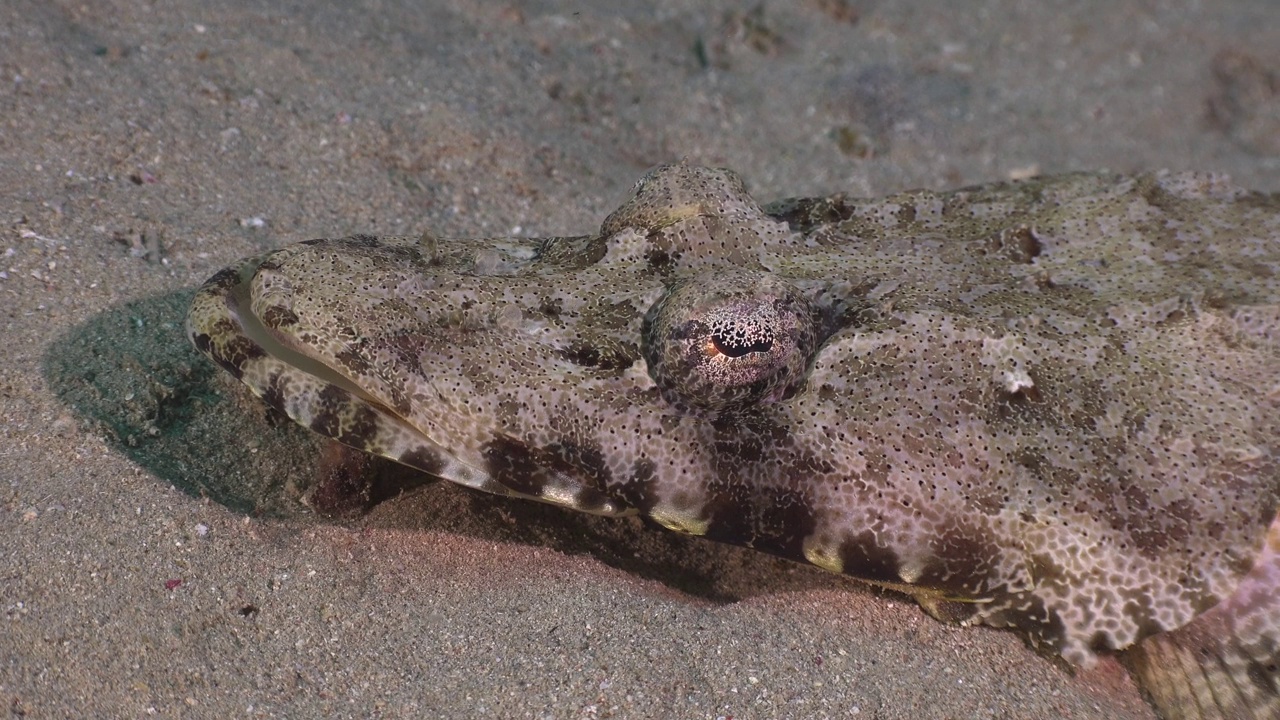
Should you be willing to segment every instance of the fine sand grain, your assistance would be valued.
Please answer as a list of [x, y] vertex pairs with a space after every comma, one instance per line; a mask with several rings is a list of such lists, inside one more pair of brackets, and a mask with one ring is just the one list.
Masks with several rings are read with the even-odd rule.
[[680, 158], [738, 169], [759, 198], [847, 191], [870, 195], [1089, 168], [1223, 170], [1247, 188], [1280, 191], [1280, 25], [1273, 0], [1084, 2], [1068, 17], [1016, 0], [955, 4], [825, 0], [741, 3], [489, 3], [377, 0], [358, 3], [7, 0], [0, 12], [0, 540], [0, 708], [15, 717], [990, 718], [1149, 718], [1153, 715], [1116, 661], [1079, 674], [1028, 649], [1014, 633], [941, 625], [904, 600], [816, 570], [623, 522], [477, 495], [439, 483], [344, 522], [315, 518], [298, 500], [314, 480], [319, 444], [269, 415], [187, 345], [180, 324], [198, 283], [235, 259], [292, 241], [360, 232], [468, 235], [589, 233], [649, 165]]

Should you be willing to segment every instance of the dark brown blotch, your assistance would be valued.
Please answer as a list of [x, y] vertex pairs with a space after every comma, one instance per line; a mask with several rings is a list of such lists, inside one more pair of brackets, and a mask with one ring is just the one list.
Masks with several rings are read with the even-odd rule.
[[649, 514], [656, 505], [659, 497], [656, 464], [650, 458], [640, 458], [634, 462], [629, 479], [610, 488], [611, 493], [631, 507], [637, 508], [641, 513]]
[[843, 195], [830, 198], [792, 198], [771, 203], [763, 208], [764, 212], [774, 219], [787, 223], [791, 230], [798, 232], [807, 232], [815, 228], [848, 220], [853, 214], [851, 207], [844, 200]]
[[870, 530], [865, 530], [861, 533], [846, 538], [840, 545], [839, 551], [843, 572], [849, 575], [868, 580], [897, 583], [902, 582], [899, 574], [900, 560], [896, 552], [891, 548], [878, 544], [875, 533]]
[[216, 288], [224, 290], [233, 286], [239, 282], [239, 266], [232, 266], [219, 271], [212, 276], [204, 283], [203, 288], [207, 290], [212, 288]]
[[552, 320], [559, 320], [563, 310], [563, 304], [561, 300], [557, 298], [544, 297], [540, 301], [537, 311], [546, 318]]
[[212, 358], [229, 371], [238, 379], [242, 378], [244, 365], [267, 356], [266, 351], [249, 338], [241, 335], [237, 335], [227, 340], [219, 346], [215, 343], [210, 354]]
[[756, 464], [781, 454], [783, 450], [793, 448], [794, 441], [789, 430], [763, 413], [752, 413], [746, 414], [726, 413], [712, 420], [712, 425], [715, 430], [715, 454], [718, 459], [717, 474], [730, 481], [746, 471], [746, 466]]
[[420, 470], [439, 478], [446, 464], [438, 452], [428, 447], [422, 446], [405, 452], [397, 459], [400, 463]]
[[1058, 615], [1047, 610], [1042, 599], [1029, 593], [1017, 593], [1011, 597], [1008, 593], [996, 593], [993, 601], [1005, 608], [983, 615], [983, 622], [994, 627], [1014, 628], [1023, 632], [1034, 647], [1055, 651], [1061, 651], [1065, 630], [1063, 622]]
[[654, 249], [645, 253], [645, 259], [649, 267], [657, 274], [662, 275], [672, 270], [678, 261], [678, 254], [672, 254], [665, 250], [658, 249]]
[[535, 454], [530, 447], [509, 437], [499, 435], [484, 445], [482, 452], [488, 473], [496, 482], [516, 492], [538, 496], [549, 480], [542, 465], [538, 462]]
[[740, 488], [735, 491], [713, 492], [707, 502], [708, 537], [715, 540], [744, 546], [797, 561], [805, 561], [803, 546], [805, 538], [813, 534], [817, 525], [815, 509], [807, 496], [799, 491], [782, 488]]
[[389, 353], [397, 369], [407, 375], [414, 375], [422, 373], [423, 369], [421, 361], [422, 355], [429, 343], [429, 339], [420, 333], [406, 332], [400, 332], [388, 337], [378, 338], [373, 341], [368, 352], [375, 354], [384, 351]]
[[262, 390], [261, 397], [264, 402], [271, 407], [281, 412], [285, 412], [285, 381], [281, 374], [275, 373], [269, 380], [266, 385]]
[[[817, 479], [835, 471], [827, 460], [813, 456], [797, 446], [791, 431], [765, 412], [742, 414], [724, 414], [711, 422], [715, 432], [715, 478], [709, 485], [703, 520], [708, 520], [708, 536], [719, 541], [742, 545], [798, 561], [805, 561], [802, 542], [817, 529], [816, 511], [810, 498], [797, 488], [809, 486]], [[787, 474], [782, 478], [772, 477], [778, 470]]]
[[318, 482], [309, 495], [308, 502], [318, 512], [329, 517], [353, 517], [365, 512], [377, 504], [396, 497], [434, 480], [416, 467], [411, 467], [352, 448], [335, 441], [331, 441], [326, 444], [318, 469]]
[[195, 347], [238, 380], [242, 378], [243, 372], [239, 366], [224, 358], [218, 347], [209, 335], [203, 333], [192, 336], [192, 342]]
[[1048, 422], [1051, 415], [1045, 401], [1044, 395], [1041, 391], [1038, 384], [1010, 392], [1001, 389], [997, 394], [994, 405], [994, 416], [1002, 421], [1020, 421], [1031, 422], [1033, 419], [1038, 422]]
[[902, 225], [906, 225], [915, 222], [917, 217], [917, 208], [912, 202], [904, 202], [899, 205], [897, 212], [895, 213], [898, 223]]
[[1003, 554], [998, 543], [980, 527], [960, 521], [952, 523], [936, 535], [930, 544], [934, 555], [925, 565], [915, 583], [921, 586], [946, 591], [961, 597], [976, 597], [989, 590], [992, 583], [999, 575], [995, 563]]
[[565, 441], [539, 449], [500, 435], [485, 445], [482, 451], [490, 477], [508, 489], [531, 496], [540, 496], [548, 485], [557, 477], [569, 477], [580, 489], [573, 499], [574, 508], [586, 511], [601, 511], [607, 504], [618, 505], [618, 500], [607, 491], [610, 475], [603, 453], [599, 448]]
[[1149, 592], [1133, 588], [1121, 588], [1116, 591], [1124, 600], [1124, 613], [1138, 628], [1138, 638], [1142, 639], [1164, 631], [1162, 624], [1156, 619], [1158, 612], [1154, 604], [1154, 600]]
[[346, 349], [336, 354], [335, 359], [340, 365], [348, 371], [348, 376], [359, 376], [366, 375], [370, 369], [370, 365], [368, 361], [362, 354], [350, 349]]
[[1000, 255], [1015, 263], [1024, 264], [1030, 264], [1043, 253], [1043, 246], [1034, 229], [1024, 224], [1016, 227], [1003, 229], [989, 239], [988, 244], [990, 248]]
[[273, 305], [266, 308], [262, 313], [260, 318], [264, 326], [269, 328], [278, 330], [287, 328], [297, 324], [301, 318], [291, 309], [280, 305]]
[[1269, 696], [1280, 695], [1280, 658], [1273, 656], [1267, 663], [1251, 659], [1248, 664], [1247, 675], [1251, 683], [1255, 685], [1258, 691]]
[[378, 424], [378, 413], [361, 401], [356, 400], [349, 392], [335, 385], [328, 385], [323, 388], [318, 396], [316, 414], [310, 426], [313, 431], [335, 439], [345, 444], [359, 448], [367, 444], [368, 440], [376, 435]]
[[201, 353], [209, 356], [211, 352], [211, 337], [206, 333], [197, 333], [191, 336], [191, 341], [194, 347]]
[[562, 358], [577, 365], [613, 372], [618, 372], [628, 369], [640, 358], [639, 348], [631, 343], [599, 342], [593, 343], [582, 340], [575, 340], [571, 345], [558, 353]]
[[567, 439], [547, 446], [541, 454], [550, 461], [551, 468], [558, 472], [586, 482], [581, 484], [603, 492], [611, 483], [611, 475], [603, 451], [597, 446], [576, 442]]

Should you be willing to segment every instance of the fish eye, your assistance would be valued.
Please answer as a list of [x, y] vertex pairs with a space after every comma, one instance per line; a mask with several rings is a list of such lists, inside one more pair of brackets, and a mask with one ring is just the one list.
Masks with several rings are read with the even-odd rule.
[[642, 350], [650, 375], [668, 402], [677, 406], [712, 411], [730, 410], [788, 397], [801, 386], [817, 345], [818, 328], [817, 315], [811, 303], [794, 287], [768, 274], [717, 269], [678, 280], [648, 311], [643, 323]]

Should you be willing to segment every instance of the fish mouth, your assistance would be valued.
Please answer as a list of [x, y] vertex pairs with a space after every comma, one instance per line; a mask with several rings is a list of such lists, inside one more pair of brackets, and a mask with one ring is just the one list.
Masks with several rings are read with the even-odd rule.
[[[250, 309], [253, 280], [269, 254], [248, 259], [210, 278], [199, 290], [186, 319], [187, 333], [192, 345], [247, 386], [256, 396], [300, 425], [354, 449], [388, 459], [441, 479], [495, 495], [540, 501], [595, 514], [613, 516], [632, 514], [635, 510], [550, 467], [538, 468], [542, 478], [535, 493], [523, 492], [498, 481], [490, 471], [441, 444], [345, 374], [273, 328]], [[517, 438], [504, 438], [509, 445], [524, 446]]]
[[225, 297], [228, 319], [238, 327], [241, 335], [253, 343], [268, 357], [275, 359], [284, 366], [292, 368], [327, 384], [338, 387], [367, 403], [370, 407], [396, 417], [386, 406], [363, 390], [347, 377], [318, 359], [303, 352], [292, 343], [286, 342], [283, 337], [267, 328], [261, 319], [249, 311], [251, 286], [258, 264], [242, 266], [239, 282], [233, 285]]

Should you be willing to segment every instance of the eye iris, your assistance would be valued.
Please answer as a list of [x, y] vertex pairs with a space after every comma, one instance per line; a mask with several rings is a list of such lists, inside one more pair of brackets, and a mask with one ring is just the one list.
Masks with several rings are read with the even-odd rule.
[[773, 342], [771, 338], [764, 338], [753, 341], [740, 335], [726, 335], [717, 333], [711, 337], [711, 342], [719, 353], [730, 358], [739, 358], [754, 353], [767, 353], [773, 348]]

